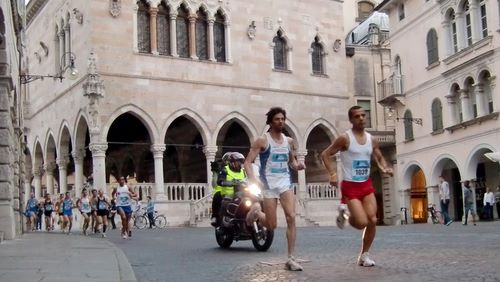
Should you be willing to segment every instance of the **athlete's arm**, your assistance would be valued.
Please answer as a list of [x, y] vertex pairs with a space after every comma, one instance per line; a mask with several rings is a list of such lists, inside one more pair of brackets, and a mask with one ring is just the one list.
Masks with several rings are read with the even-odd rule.
[[373, 150], [372, 154], [373, 158], [377, 164], [377, 165], [382, 172], [383, 174], [387, 174], [391, 176], [393, 175], [393, 169], [389, 166], [388, 165], [386, 161], [382, 155], [381, 150], [380, 151], [378, 140], [372, 137]]
[[247, 177], [250, 182], [254, 182], [258, 181], [253, 171], [252, 164], [255, 160], [260, 152], [266, 149], [267, 145], [267, 141], [265, 137], [263, 135], [253, 142], [249, 152], [245, 160], [244, 164], [244, 168], [247, 174]]
[[331, 185], [336, 186], [338, 181], [336, 172], [334, 167], [331, 161], [331, 157], [338, 153], [340, 151], [346, 151], [349, 145], [349, 141], [346, 134], [343, 134], [336, 139], [335, 139], [333, 143], [326, 148], [321, 154], [321, 159], [329, 175]]
[[112, 195], [111, 195], [114, 200], [117, 192], [117, 188], [113, 188], [112, 193]]
[[295, 141], [292, 138], [288, 137], [287, 136], [287, 140], [290, 146], [289, 159], [290, 164], [293, 169], [299, 171], [297, 170], [301, 170], [305, 169], [305, 165], [303, 162], [299, 162], [297, 159], [296, 155], [297, 149], [297, 145]]

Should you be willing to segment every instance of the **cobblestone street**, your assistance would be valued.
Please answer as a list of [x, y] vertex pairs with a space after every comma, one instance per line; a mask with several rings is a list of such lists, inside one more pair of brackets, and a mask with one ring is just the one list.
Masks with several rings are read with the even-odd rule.
[[360, 267], [355, 264], [360, 246], [360, 232], [348, 227], [344, 230], [333, 228], [298, 228], [297, 257], [304, 260], [304, 272], [291, 272], [284, 270], [286, 247], [283, 228], [276, 231], [274, 244], [267, 253], [256, 252], [249, 241], [235, 242], [230, 250], [222, 250], [217, 247], [211, 228], [184, 228], [161, 230], [136, 231], [132, 240], [120, 240], [116, 235], [111, 239], [124, 251], [132, 265], [139, 281], [330, 281], [359, 281], [365, 279], [372, 281], [500, 281], [500, 261], [497, 256], [500, 245], [500, 221], [491, 223], [481, 223], [477, 226], [463, 226], [459, 223], [454, 223], [450, 226], [424, 224], [400, 226], [383, 226], [378, 228], [377, 237], [371, 251], [372, 257], [377, 263], [376, 267], [368, 268]]

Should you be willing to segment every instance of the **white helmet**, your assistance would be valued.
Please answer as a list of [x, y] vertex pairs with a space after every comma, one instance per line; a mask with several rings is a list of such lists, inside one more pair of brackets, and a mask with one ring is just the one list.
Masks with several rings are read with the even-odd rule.
[[230, 161], [237, 161], [244, 162], [245, 158], [242, 153], [236, 152], [232, 152], [229, 158]]

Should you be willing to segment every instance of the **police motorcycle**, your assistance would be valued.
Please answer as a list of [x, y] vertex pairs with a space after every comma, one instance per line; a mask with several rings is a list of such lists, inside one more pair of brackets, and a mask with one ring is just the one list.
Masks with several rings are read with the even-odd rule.
[[222, 200], [222, 204], [219, 212], [220, 224], [215, 231], [216, 241], [221, 248], [229, 248], [234, 241], [247, 240], [251, 240], [257, 251], [267, 251], [270, 247], [273, 241], [274, 233], [272, 230], [268, 230], [257, 220], [251, 225], [247, 225], [246, 220], [247, 215], [253, 205], [258, 203], [262, 206], [263, 199], [261, 189], [255, 184], [249, 184], [243, 181], [234, 181], [234, 188], [235, 192], [233, 197], [226, 197]]

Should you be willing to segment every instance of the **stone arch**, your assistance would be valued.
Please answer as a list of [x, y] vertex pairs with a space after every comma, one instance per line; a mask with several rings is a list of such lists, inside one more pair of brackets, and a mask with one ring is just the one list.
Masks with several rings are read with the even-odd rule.
[[477, 75], [475, 77], [475, 81], [479, 82], [483, 81], [485, 77], [491, 77], [492, 72], [490, 68], [486, 66], [484, 66], [478, 70]]
[[237, 122], [245, 131], [247, 135], [250, 139], [251, 140], [255, 139], [258, 135], [256, 128], [252, 122], [242, 114], [235, 111], [234, 111], [221, 118], [217, 124], [212, 137], [211, 144], [216, 144], [218, 134], [221, 130], [229, 121], [233, 120]]
[[229, 23], [231, 21], [229, 13], [222, 7], [218, 7], [215, 11], [213, 15], [215, 17], [216, 14], [219, 13], [224, 17], [226, 23]]
[[73, 134], [74, 138], [73, 139], [73, 148], [78, 149], [82, 149], [86, 146], [85, 141], [88, 130], [88, 120], [86, 116], [83, 112], [84, 111], [80, 111], [77, 116], [75, 122]]
[[459, 162], [457, 161], [455, 157], [449, 154], [441, 154], [436, 158], [431, 167], [432, 167], [431, 172], [431, 177], [428, 179], [432, 186], [433, 185], [438, 185], [439, 183], [439, 177], [442, 173], [444, 169], [448, 168], [446, 163], [449, 162], [453, 163], [458, 170], [458, 171], [460, 175], [464, 175], [462, 170], [460, 168]]
[[62, 155], [62, 153], [65, 149], [67, 150], [72, 145], [71, 140], [72, 140], [69, 128], [69, 124], [67, 120], [63, 120], [59, 129], [58, 134], [57, 142], [57, 146], [58, 152], [57, 150], [58, 155]]
[[[47, 157], [52, 157], [47, 155], [49, 152], [53, 152], [55, 156], [57, 153], [57, 147], [53, 132], [52, 131], [51, 129], [48, 129], [46, 135], [44, 145], [44, 149], [46, 160], [48, 160]], [[52, 158], [49, 159], [52, 160]]]
[[401, 189], [405, 190], [407, 189], [411, 189], [411, 179], [413, 174], [419, 169], [421, 169], [424, 173], [425, 176], [426, 174], [423, 168], [424, 167], [420, 162], [416, 161], [412, 161], [408, 163], [407, 163], [402, 170], [401, 185]]
[[[251, 146], [251, 142], [255, 139], [256, 133], [255, 129], [251, 127], [249, 128], [248, 124], [250, 121], [242, 116], [237, 112], [233, 112], [221, 119], [217, 126], [217, 130], [214, 131], [215, 143], [218, 148], [217, 156], [221, 157], [225, 153], [231, 151], [236, 151], [242, 153], [243, 155], [247, 155]], [[240, 133], [242, 129], [243, 134]]]
[[[305, 163], [307, 168], [305, 172], [306, 179], [306, 183], [317, 182], [329, 182], [329, 177], [325, 170], [320, 156], [322, 151], [328, 147], [332, 143], [335, 138], [333, 134], [334, 130], [331, 125], [325, 119], [318, 119], [312, 123], [310, 127], [306, 130], [306, 134], [304, 137], [307, 154], [305, 157]], [[331, 160], [334, 161], [334, 168], [337, 165], [334, 159]]]
[[127, 113], [131, 114], [140, 120], [145, 127], [148, 132], [151, 139], [151, 143], [153, 144], [157, 143], [161, 143], [161, 139], [158, 134], [158, 130], [155, 122], [153, 118], [146, 112], [142, 109], [132, 104], [128, 104], [121, 107], [114, 111], [109, 117], [107, 121], [103, 127], [101, 131], [100, 140], [101, 142], [105, 142], [111, 126], [116, 119], [123, 114]]
[[33, 160], [32, 158], [33, 164], [33, 168], [34, 170], [38, 170], [42, 168], [43, 163], [44, 159], [44, 152], [40, 143], [40, 141], [37, 136], [34, 141], [33, 148]]
[[195, 9], [194, 11], [193, 8], [189, 2], [185, 0], [181, 0], [183, 1], [180, 1], [175, 7], [176, 12], [183, 4], [184, 6], [187, 10], [189, 14], [191, 14], [195, 13]]
[[309, 136], [311, 132], [316, 126], [320, 125], [326, 128], [327, 129], [327, 133], [329, 137], [332, 142], [336, 137], [340, 135], [338, 131], [335, 127], [335, 126], [325, 119], [323, 118], [318, 118], [310, 124], [308, 128], [305, 131], [304, 137], [303, 135], [304, 141]]
[[207, 145], [215, 145], [215, 143], [208, 143], [212, 141], [210, 137], [210, 131], [206, 123], [202, 117], [197, 113], [187, 108], [182, 109], [178, 110], [170, 115], [167, 119], [163, 126], [160, 132], [163, 138], [166, 134], [168, 129], [172, 123], [179, 117], [183, 116], [192, 122], [196, 128], [197, 128], [201, 135], [203, 140], [203, 143]]
[[[484, 156], [485, 153], [494, 152], [498, 151], [494, 147], [489, 144], [482, 143], [474, 147], [470, 152], [465, 162], [466, 166], [464, 170], [464, 179], [468, 180], [477, 178], [477, 168], [480, 163], [490, 163], [489, 159]], [[498, 162], [490, 162], [495, 166], [498, 168]], [[498, 175], [494, 175], [495, 177]]]

